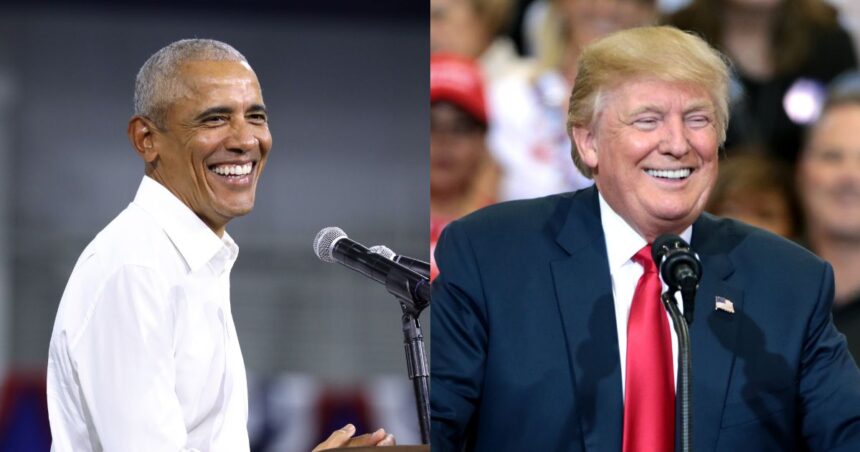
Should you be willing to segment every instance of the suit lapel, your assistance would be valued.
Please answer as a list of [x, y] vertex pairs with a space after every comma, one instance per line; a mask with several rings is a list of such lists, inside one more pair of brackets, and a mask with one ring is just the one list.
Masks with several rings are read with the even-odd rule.
[[[596, 188], [582, 190], [572, 197], [567, 215], [555, 225], [557, 243], [568, 252], [569, 256], [551, 263], [557, 301], [566, 339], [581, 432], [586, 451], [621, 450], [623, 427], [623, 400], [616, 323], [604, 234], [600, 221], [599, 205]], [[696, 299], [696, 315], [691, 331], [693, 370], [693, 437], [696, 451], [715, 450], [733, 364], [739, 324], [733, 315], [715, 308], [717, 296], [731, 301], [736, 312], [743, 311], [744, 291], [727, 283], [735, 268], [728, 257], [736, 238], [705, 213], [694, 225], [692, 248], [702, 260], [703, 275]]]
[[703, 270], [702, 280], [696, 296], [695, 318], [691, 328], [693, 399], [693, 438], [696, 451], [709, 451], [715, 449], [720, 427], [725, 400], [734, 361], [734, 352], [740, 321], [732, 314], [715, 308], [717, 297], [721, 297], [732, 302], [736, 314], [743, 311], [744, 291], [729, 284], [727, 280], [734, 271], [734, 267], [728, 257], [728, 253], [734, 246], [733, 237], [712, 218], [705, 214], [694, 225], [691, 248], [700, 256]]
[[567, 349], [574, 387], [575, 397], [583, 440], [586, 449], [592, 451], [621, 450], [623, 402], [616, 323], [606, 249], [601, 225], [597, 192], [593, 187], [578, 193], [571, 198], [569, 210], [557, 226], [556, 241], [571, 255], [551, 263], [558, 305], [567, 343]]

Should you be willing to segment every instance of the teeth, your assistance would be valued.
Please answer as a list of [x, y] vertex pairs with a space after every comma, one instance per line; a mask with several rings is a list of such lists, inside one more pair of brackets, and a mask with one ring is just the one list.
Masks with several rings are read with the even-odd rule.
[[667, 170], [663, 170], [647, 169], [646, 173], [654, 177], [669, 179], [683, 179], [688, 177], [691, 173], [690, 169]]
[[249, 162], [243, 165], [219, 165], [212, 168], [212, 171], [218, 174], [226, 176], [244, 176], [250, 174], [253, 164]]

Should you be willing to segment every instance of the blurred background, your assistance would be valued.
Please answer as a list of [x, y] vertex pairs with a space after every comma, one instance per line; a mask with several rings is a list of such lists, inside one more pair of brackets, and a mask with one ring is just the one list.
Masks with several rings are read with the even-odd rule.
[[[233, 273], [233, 311], [249, 375], [251, 412], [249, 428], [254, 451], [307, 450], [330, 431], [352, 421], [363, 431], [383, 426], [404, 443], [418, 443], [412, 389], [405, 375], [398, 306], [383, 288], [340, 266], [321, 263], [312, 253], [311, 241], [321, 227], [338, 226], [363, 245], [385, 244], [400, 254], [426, 259], [439, 232], [451, 220], [490, 203], [578, 189], [591, 184], [573, 168], [565, 125], [567, 101], [582, 46], [614, 30], [664, 22], [699, 33], [733, 62], [732, 117], [718, 183], [707, 210], [761, 226], [803, 245], [833, 263], [836, 279], [835, 319], [856, 358], [860, 356], [860, 133], [860, 77], [856, 70], [860, 39], [860, 2], [849, 0], [431, 0], [429, 4], [396, 0], [260, 0], [249, 6], [235, 0], [130, 2], [34, 1], [0, 6], [0, 155], [4, 160], [0, 191], [0, 451], [47, 450], [49, 439], [44, 409], [44, 375], [48, 343], [57, 304], [77, 256], [89, 240], [132, 199], [143, 169], [125, 138], [135, 74], [147, 57], [165, 44], [188, 36], [223, 39], [247, 55], [262, 84], [275, 142], [253, 213], [230, 224], [242, 251]], [[430, 312], [421, 319], [429, 339]]]
[[706, 210], [752, 224], [794, 241], [833, 264], [835, 279], [834, 320], [856, 360], [860, 360], [860, 132], [860, 78], [857, 55], [860, 44], [860, 2], [853, 0], [430, 0], [431, 95], [430, 124], [430, 215], [431, 250], [443, 228], [452, 220], [494, 202], [542, 196], [584, 188], [592, 184], [574, 168], [566, 123], [569, 96], [576, 78], [578, 57], [586, 45], [614, 31], [645, 25], [668, 24], [700, 35], [731, 61], [730, 120], [725, 146], [720, 152], [720, 175]]
[[[0, 377], [0, 451], [46, 451], [50, 442], [44, 403], [44, 375], [53, 320], [65, 283], [80, 252], [96, 233], [132, 200], [144, 170], [126, 138], [126, 124], [132, 113], [133, 82], [138, 69], [152, 53], [174, 40], [191, 37], [212, 38], [230, 43], [248, 58], [263, 87], [274, 144], [252, 214], [231, 223], [228, 229], [242, 250], [232, 274], [232, 307], [249, 377], [252, 451], [307, 451], [323, 436], [351, 421], [363, 432], [383, 426], [405, 444], [419, 443], [412, 388], [407, 377], [398, 305], [384, 288], [341, 266], [323, 263], [314, 256], [311, 243], [318, 230], [339, 225], [351, 238], [368, 246], [383, 243], [398, 253], [428, 260], [428, 160], [426, 148], [429, 138], [427, 5], [396, 0], [208, 2], [189, 1], [151, 2], [32, 1], [0, 6], [0, 173]], [[429, 311], [421, 317], [429, 338]]]

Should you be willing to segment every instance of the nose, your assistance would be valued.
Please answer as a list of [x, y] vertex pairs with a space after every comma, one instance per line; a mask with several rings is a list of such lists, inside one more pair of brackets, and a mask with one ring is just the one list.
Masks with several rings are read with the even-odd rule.
[[246, 120], [240, 119], [232, 126], [230, 134], [225, 142], [225, 146], [228, 150], [239, 153], [247, 153], [259, 148], [260, 142], [259, 138], [255, 134], [256, 128]]
[[680, 158], [690, 150], [690, 146], [687, 135], [687, 130], [684, 123], [683, 118], [671, 118], [666, 121], [664, 128], [664, 135], [661, 144], [661, 152]]

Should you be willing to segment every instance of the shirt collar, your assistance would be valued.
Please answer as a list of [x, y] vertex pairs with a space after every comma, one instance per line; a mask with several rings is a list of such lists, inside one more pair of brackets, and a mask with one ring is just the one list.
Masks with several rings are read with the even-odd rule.
[[[601, 221], [606, 242], [608, 263], [612, 272], [631, 260], [638, 251], [647, 244], [646, 240], [639, 235], [621, 216], [612, 209], [598, 191]], [[692, 232], [692, 224], [682, 232], [681, 237], [690, 244]]]
[[163, 185], [148, 176], [144, 176], [133, 202], [151, 215], [162, 228], [181, 255], [192, 272], [197, 271], [208, 263], [217, 274], [230, 269], [238, 256], [238, 247], [226, 231], [221, 239], [186, 205]]

